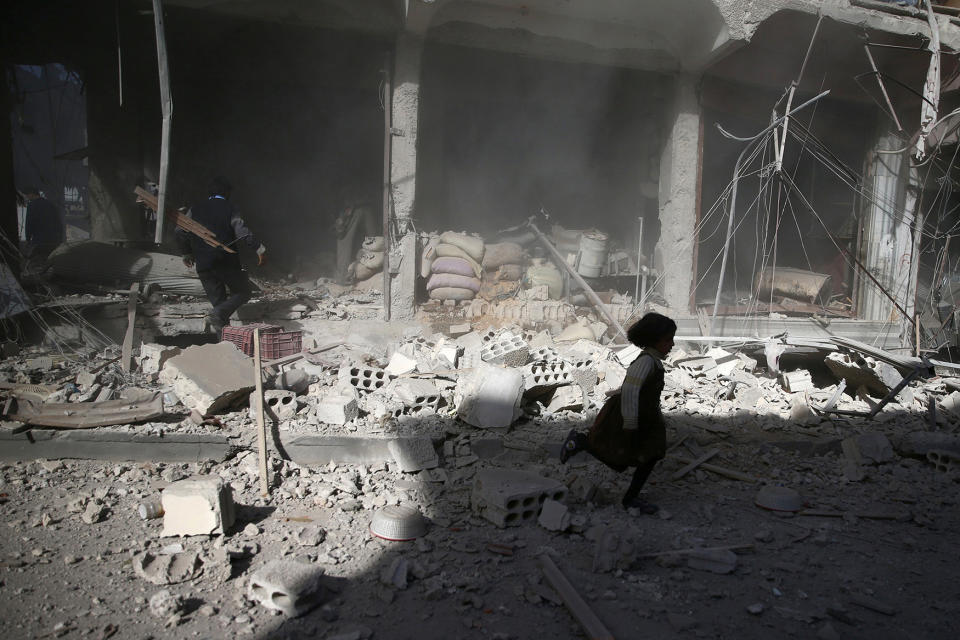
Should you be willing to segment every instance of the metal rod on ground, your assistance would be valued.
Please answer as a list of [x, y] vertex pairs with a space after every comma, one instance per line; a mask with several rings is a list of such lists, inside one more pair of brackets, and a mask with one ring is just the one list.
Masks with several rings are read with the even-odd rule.
[[384, 249], [383, 280], [383, 298], [384, 320], [389, 321], [391, 314], [391, 287], [389, 263], [390, 259], [390, 233], [391, 193], [390, 182], [392, 139], [392, 91], [391, 87], [392, 73], [392, 58], [389, 52], [385, 56], [384, 75], [385, 73], [383, 102], [384, 106], [384, 153], [383, 176], [383, 227]]
[[625, 331], [618, 321], [615, 319], [603, 303], [592, 289], [575, 270], [573, 270], [543, 233], [539, 230], [531, 219], [527, 224], [540, 242], [548, 251], [554, 259], [555, 263], [562, 266], [582, 289], [590, 302], [618, 332], [625, 340], [628, 340]]
[[258, 432], [257, 432], [259, 467], [260, 484], [261, 496], [269, 496], [269, 486], [267, 466], [267, 452], [266, 431], [263, 404], [263, 390], [260, 349], [260, 329], [254, 329], [253, 337], [254, 345], [254, 367], [256, 415]]
[[638, 294], [639, 296], [639, 287], [641, 276], [641, 271], [640, 260], [642, 253], [643, 227], [643, 219], [642, 215], [639, 219], [639, 231], [638, 248], [636, 268], [637, 270], [635, 286], [635, 294], [634, 299], [635, 303], [639, 301]]
[[126, 373], [130, 373], [132, 366], [132, 348], [136, 317], [136, 311], [140, 284], [136, 282], [130, 286], [127, 311], [128, 326], [123, 341], [121, 355], [121, 364], [122, 370]]
[[579, 594], [548, 555], [542, 554], [540, 558], [541, 567], [547, 580], [563, 601], [567, 608], [583, 628], [590, 640], [613, 640], [613, 635], [605, 626]]
[[158, 205], [156, 213], [155, 243], [160, 244], [163, 239], [164, 216], [166, 201], [169, 164], [171, 125], [173, 109], [166, 44], [163, 23], [163, 13], [162, 0], [153, 0], [154, 19], [156, 35], [162, 114], [162, 128], [161, 151], [158, 184]]

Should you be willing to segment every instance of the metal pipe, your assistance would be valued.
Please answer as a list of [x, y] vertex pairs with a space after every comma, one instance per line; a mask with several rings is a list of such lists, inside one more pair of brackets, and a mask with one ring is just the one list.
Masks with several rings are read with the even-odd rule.
[[640, 260], [642, 253], [643, 227], [643, 218], [642, 216], [638, 218], [640, 224], [639, 231], [637, 263], [636, 267], [637, 271], [635, 285], [635, 290], [634, 301], [637, 302], [638, 300], [640, 277], [641, 277]]
[[163, 13], [162, 0], [153, 0], [153, 4], [158, 63], [162, 113], [162, 126], [161, 151], [158, 184], [158, 203], [154, 242], [158, 244], [162, 244], [166, 201], [169, 166], [170, 141], [173, 110], [168, 61], [163, 21]]
[[530, 219], [527, 224], [540, 242], [548, 251], [551, 255], [556, 263], [564, 268], [578, 285], [582, 287], [586, 296], [591, 303], [619, 333], [624, 339], [629, 341], [625, 331], [622, 326], [612, 315], [590, 286], [582, 278], [563, 258], [563, 257], [541, 231], [537, 228], [532, 219]]

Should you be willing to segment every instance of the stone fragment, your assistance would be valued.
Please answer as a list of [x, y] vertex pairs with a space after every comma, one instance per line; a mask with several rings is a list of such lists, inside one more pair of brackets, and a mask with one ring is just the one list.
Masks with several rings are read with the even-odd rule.
[[316, 406], [315, 414], [318, 420], [327, 424], [342, 425], [357, 418], [359, 411], [356, 399], [353, 397], [337, 394], [329, 394], [322, 397]]
[[218, 477], [197, 477], [175, 482], [165, 488], [161, 499], [164, 512], [162, 536], [225, 534], [234, 523], [235, 514], [231, 488]]
[[248, 597], [269, 609], [276, 610], [288, 616], [295, 617], [304, 614], [319, 604], [322, 596], [322, 581], [323, 571], [320, 567], [291, 560], [274, 560], [257, 571], [251, 576], [248, 588]]
[[562, 532], [567, 530], [570, 526], [571, 520], [571, 516], [566, 506], [552, 499], [547, 499], [543, 503], [539, 517], [538, 522], [541, 526], [548, 530]]
[[168, 346], [152, 343], [142, 343], [140, 347], [139, 354], [137, 358], [138, 365], [141, 373], [148, 374], [158, 374], [163, 368], [168, 360], [180, 354], [182, 350], [178, 347]]
[[102, 521], [105, 517], [107, 513], [107, 509], [100, 499], [94, 499], [87, 503], [84, 511], [81, 517], [83, 522], [87, 524], [93, 524]]
[[480, 428], [489, 428], [508, 427], [520, 416], [520, 405], [524, 387], [522, 374], [516, 369], [504, 369], [481, 362], [472, 372], [459, 376], [454, 396], [454, 400], [459, 418], [467, 423]]
[[781, 373], [781, 384], [788, 393], [797, 393], [814, 389], [811, 376], [809, 371], [799, 369], [794, 371]]
[[391, 356], [385, 371], [392, 376], [401, 376], [416, 371], [417, 367], [417, 360], [398, 351]]
[[312, 377], [303, 369], [293, 368], [284, 371], [277, 376], [275, 383], [278, 389], [295, 393], [299, 395], [305, 393], [312, 381]]
[[410, 565], [406, 558], [400, 557], [396, 557], [389, 565], [385, 565], [381, 571], [380, 576], [380, 582], [385, 585], [393, 587], [402, 590], [407, 588], [410, 569]]
[[747, 612], [753, 615], [760, 615], [765, 611], [766, 607], [763, 603], [752, 603], [746, 607]]
[[439, 464], [439, 458], [431, 440], [427, 437], [404, 437], [390, 440], [387, 447], [401, 471], [407, 473], [436, 468]]
[[182, 610], [183, 606], [183, 602], [181, 597], [170, 592], [170, 589], [163, 589], [149, 598], [149, 607], [150, 613], [156, 617], [166, 619], [173, 615], [178, 615]]
[[880, 464], [893, 461], [895, 458], [895, 454], [892, 445], [889, 440], [884, 434], [877, 432], [866, 432], [855, 437], [856, 446], [862, 458], [866, 461], [875, 464]]
[[720, 550], [698, 549], [686, 554], [687, 560], [687, 566], [694, 569], [720, 574], [727, 574], [732, 572], [736, 569], [737, 563], [737, 557], [735, 553], [729, 550]]
[[184, 405], [205, 415], [226, 411], [242, 402], [254, 387], [251, 360], [230, 341], [189, 347], [177, 356], [170, 358], [160, 372], [159, 378], [162, 383], [171, 386]]
[[582, 409], [584, 404], [584, 396], [582, 388], [577, 385], [568, 385], [558, 387], [554, 392], [551, 399], [546, 408], [547, 411], [554, 413], [567, 410], [572, 411], [578, 411]]
[[313, 526], [302, 527], [298, 530], [295, 536], [297, 543], [301, 546], [319, 546], [325, 540], [326, 534], [325, 530], [318, 526], [312, 525]]
[[202, 563], [197, 552], [188, 552], [166, 555], [156, 555], [150, 552], [144, 552], [134, 556], [132, 563], [135, 574], [144, 579], [156, 585], [165, 585], [174, 584], [198, 577], [202, 570]]
[[840, 352], [831, 352], [825, 357], [824, 361], [827, 366], [837, 377], [845, 380], [848, 387], [855, 389], [864, 386], [870, 392], [878, 397], [883, 397], [903, 379], [900, 373], [890, 364], [876, 360], [872, 357]]
[[593, 562], [593, 571], [597, 573], [605, 573], [618, 569], [627, 571], [636, 559], [637, 548], [632, 535], [622, 535], [611, 527], [600, 526], [589, 529], [586, 534], [588, 539], [593, 539], [595, 543]]

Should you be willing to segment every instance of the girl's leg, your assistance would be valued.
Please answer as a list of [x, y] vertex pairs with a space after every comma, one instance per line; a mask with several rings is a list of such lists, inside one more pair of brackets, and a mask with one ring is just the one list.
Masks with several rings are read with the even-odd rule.
[[639, 499], [639, 494], [655, 465], [658, 460], [652, 460], [637, 466], [630, 484], [623, 498], [622, 503], [625, 508], [635, 508], [644, 513], [650, 514], [655, 513], [659, 508], [655, 505], [651, 504]]

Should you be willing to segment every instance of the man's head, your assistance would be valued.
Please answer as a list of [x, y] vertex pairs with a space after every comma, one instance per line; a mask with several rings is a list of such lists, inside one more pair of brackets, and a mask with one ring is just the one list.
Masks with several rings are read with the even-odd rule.
[[232, 191], [232, 186], [226, 178], [222, 176], [218, 176], [211, 179], [210, 190], [210, 196], [220, 196], [229, 199]]
[[27, 186], [22, 189], [23, 194], [28, 200], [32, 200], [42, 197], [38, 188], [34, 186]]

